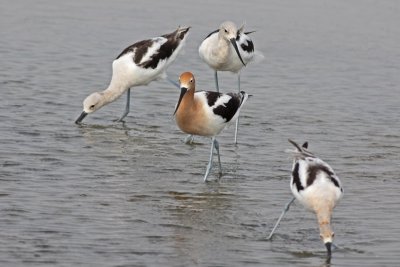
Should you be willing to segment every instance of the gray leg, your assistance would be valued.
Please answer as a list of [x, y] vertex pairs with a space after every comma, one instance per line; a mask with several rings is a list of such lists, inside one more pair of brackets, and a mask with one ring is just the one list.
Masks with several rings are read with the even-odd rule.
[[217, 92], [219, 92], [219, 88], [218, 77], [217, 71], [215, 71], [214, 75], [215, 79], [215, 83]]
[[215, 147], [218, 153], [218, 159], [219, 163], [220, 173], [221, 175], [221, 167], [219, 151], [219, 145], [214, 136], [212, 139], [211, 145], [210, 156], [209, 162], [207, 166], [206, 172], [204, 178], [204, 182], [207, 182], [207, 178], [212, 168], [213, 163], [212, 165], [214, 150]]
[[175, 81], [171, 79], [168, 77], [167, 76], [167, 80], [173, 85], [177, 88], [180, 89], [180, 85]]
[[[236, 121], [235, 132], [235, 144], [237, 144], [237, 138], [238, 130], [239, 120], [239, 116]], [[241, 89], [240, 91], [240, 71], [238, 74], [238, 91], [240, 94]]]
[[215, 138], [214, 141], [214, 146], [217, 152], [218, 159], [219, 169], [219, 175], [221, 178], [222, 174], [222, 171], [220, 158], [219, 147], [219, 143]]
[[241, 90], [240, 79], [240, 72], [238, 72], [238, 90], [239, 94]]
[[285, 206], [285, 207], [277, 221], [273, 229], [267, 239], [268, 240], [270, 240], [272, 237], [275, 231], [284, 215], [289, 209], [290, 206], [296, 198], [294, 196]]
[[184, 139], [184, 143], [187, 144], [193, 144], [194, 139], [194, 135], [189, 135]]
[[235, 139], [234, 143], [237, 144], [237, 135], [238, 131], [239, 117], [238, 117], [236, 121], [235, 130]]
[[130, 110], [130, 87], [127, 91], [127, 100], [125, 110], [121, 117], [116, 121], [121, 122], [128, 114]]

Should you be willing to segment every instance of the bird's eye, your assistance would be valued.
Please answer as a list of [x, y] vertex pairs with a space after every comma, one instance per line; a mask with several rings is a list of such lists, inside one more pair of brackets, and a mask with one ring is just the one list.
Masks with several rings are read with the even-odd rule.
[[90, 108], [90, 109], [94, 109], [95, 105], [91, 105]]
[[332, 238], [336, 235], [334, 234], [336, 233], [332, 232]]
[[224, 29], [225, 33], [228, 33], [228, 30], [226, 29]]
[[193, 83], [193, 79], [190, 79], [190, 83]]

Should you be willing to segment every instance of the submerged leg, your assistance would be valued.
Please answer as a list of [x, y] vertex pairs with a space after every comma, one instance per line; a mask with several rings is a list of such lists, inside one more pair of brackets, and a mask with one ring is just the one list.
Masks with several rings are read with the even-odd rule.
[[285, 206], [285, 207], [277, 221], [273, 229], [267, 239], [268, 240], [270, 240], [272, 237], [275, 231], [284, 215], [289, 209], [290, 206], [296, 198], [294, 196]]
[[192, 144], [194, 140], [194, 135], [189, 135], [184, 139], [184, 143], [187, 144]]
[[127, 100], [125, 110], [121, 117], [116, 121], [121, 122], [128, 114], [130, 110], [130, 87], [127, 91]]
[[[204, 182], [207, 182], [207, 178], [212, 168], [212, 163], [213, 159], [214, 149], [216, 146], [216, 142], [219, 148], [218, 143], [215, 138], [216, 137], [212, 137], [211, 147], [210, 154], [209, 163], [208, 163], [204, 178]], [[217, 149], [218, 153], [218, 158], [219, 156], [219, 149]], [[220, 172], [221, 170], [221, 165], [220, 167]], [[220, 165], [220, 162], [219, 163]]]
[[[239, 120], [239, 116], [236, 121], [235, 130], [235, 144], [237, 144], [237, 138], [238, 130]], [[238, 91], [240, 94], [241, 89], [240, 91], [240, 71], [238, 74]]]
[[217, 71], [215, 71], [214, 75], [215, 79], [215, 83], [217, 92], [219, 92], [219, 88], [218, 77]]

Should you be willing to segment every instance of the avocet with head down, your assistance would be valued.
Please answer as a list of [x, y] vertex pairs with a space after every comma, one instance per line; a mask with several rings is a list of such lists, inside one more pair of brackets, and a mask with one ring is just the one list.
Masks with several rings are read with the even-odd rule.
[[181, 50], [184, 44], [190, 27], [180, 27], [174, 32], [150, 39], [139, 41], [123, 50], [113, 62], [112, 66], [113, 70], [111, 81], [107, 89], [103, 91], [93, 93], [86, 98], [83, 103], [83, 111], [74, 123], [79, 124], [87, 115], [96, 111], [102, 107], [116, 100], [125, 92], [127, 92], [127, 100], [125, 110], [123, 114], [118, 121], [122, 121], [126, 117], [129, 112], [130, 106], [130, 88], [142, 85], [146, 85], [155, 80], [162, 78], [167, 78], [166, 70], [170, 64], [174, 61]]

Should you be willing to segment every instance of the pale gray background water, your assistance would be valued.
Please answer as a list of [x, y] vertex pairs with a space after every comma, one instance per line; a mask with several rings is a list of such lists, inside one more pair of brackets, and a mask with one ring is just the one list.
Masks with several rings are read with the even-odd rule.
[[[2, 1], [0, 12], [0, 149], [0, 265], [5, 266], [74, 266], [324, 266], [325, 249], [320, 241], [315, 217], [296, 202], [284, 219], [273, 241], [265, 240], [283, 206], [291, 197], [289, 185], [291, 162], [284, 150], [290, 147], [287, 138], [309, 142], [311, 150], [331, 164], [341, 178], [345, 191], [344, 197], [335, 210], [333, 222], [338, 248], [334, 253], [331, 266], [397, 266], [400, 256], [399, 170], [400, 116], [400, 1], [394, 1], [236, 1], [99, 1], [95, 0], [67, 1]], [[178, 130], [172, 116], [179, 91], [162, 80], [132, 91], [132, 111], [124, 124], [113, 122], [122, 113], [125, 97], [85, 119], [83, 128], [73, 124], [82, 109], [82, 101], [90, 92], [107, 87], [110, 78], [112, 60], [127, 46], [136, 41], [171, 31], [179, 25], [192, 25], [185, 51], [168, 71], [175, 80], [182, 71], [194, 71], [199, 89], [214, 89], [213, 72], [198, 58], [197, 49], [203, 37], [226, 19], [247, 23], [247, 30], [257, 30], [252, 35], [256, 48], [264, 53], [266, 59], [258, 64], [249, 64], [242, 74], [242, 89], [253, 95], [242, 111], [239, 145], [233, 145], [233, 126], [219, 137], [224, 175], [219, 183], [203, 184], [202, 177], [208, 158], [210, 140], [198, 137], [194, 146], [185, 145], [182, 141], [185, 135]], [[236, 76], [222, 73], [220, 84], [223, 92], [236, 90]]]

